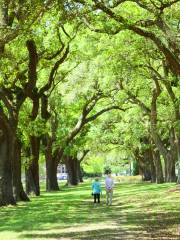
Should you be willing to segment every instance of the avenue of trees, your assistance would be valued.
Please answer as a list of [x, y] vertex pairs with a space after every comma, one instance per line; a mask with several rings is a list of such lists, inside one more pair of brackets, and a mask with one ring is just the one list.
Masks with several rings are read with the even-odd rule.
[[[0, 206], [14, 204], [18, 201], [29, 201], [29, 193], [40, 195], [39, 170], [39, 160], [43, 159], [46, 170], [46, 191], [59, 190], [57, 178], [57, 169], [59, 162], [67, 166], [69, 184], [75, 185], [83, 181], [82, 177], [81, 164], [85, 158], [101, 153], [107, 153], [114, 149], [121, 154], [120, 162], [133, 161], [136, 165], [136, 174], [140, 174], [147, 180], [158, 183], [169, 182], [175, 182], [180, 183], [180, 35], [180, 20], [179, 16], [180, 0], [128, 0], [86, 0], [25, 0], [0, 0]], [[25, 189], [22, 183], [22, 170], [25, 174]]]

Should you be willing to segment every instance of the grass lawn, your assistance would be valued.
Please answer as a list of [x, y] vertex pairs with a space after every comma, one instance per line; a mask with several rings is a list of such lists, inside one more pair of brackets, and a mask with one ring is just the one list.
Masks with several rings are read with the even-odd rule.
[[180, 192], [170, 191], [175, 188], [175, 184], [164, 184], [160, 185], [152, 184], [117, 184], [114, 191], [113, 206], [106, 206], [105, 201], [105, 192], [103, 192], [102, 201], [100, 205], [96, 206], [93, 205], [90, 187], [89, 183], [84, 183], [77, 187], [63, 187], [60, 192], [47, 193], [43, 191], [41, 197], [33, 197], [29, 203], [20, 203], [16, 206], [12, 206], [0, 208], [0, 240], [14, 240], [18, 239], [25, 240], [38, 240], [42, 239], [51, 240], [55, 239], [68, 240], [75, 239], [94, 240], [131, 239], [129, 240], [138, 239], [175, 239], [180, 240]]

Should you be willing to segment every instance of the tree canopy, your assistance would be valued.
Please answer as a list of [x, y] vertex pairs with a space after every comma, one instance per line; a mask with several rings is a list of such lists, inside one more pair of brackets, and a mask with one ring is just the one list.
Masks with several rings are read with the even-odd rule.
[[[59, 190], [56, 173], [58, 164], [66, 164], [68, 171], [69, 183], [75, 185], [82, 180], [81, 167], [91, 165], [91, 169], [96, 168], [95, 172], [103, 172], [103, 167], [110, 165], [117, 171], [116, 167], [134, 163], [138, 164], [138, 173], [148, 180], [159, 183], [176, 181], [180, 184], [180, 84], [179, 80], [180, 74], [179, 10], [180, 4], [178, 0], [153, 0], [133, 1], [119, 0], [113, 1], [83, 0], [57, 1], [53, 0], [41, 1], [22, 1], [0, 0], [0, 179], [0, 206], [20, 200], [29, 200], [27, 194], [31, 193], [40, 194], [39, 177], [39, 159], [41, 155], [46, 167], [46, 191]], [[26, 191], [24, 191], [21, 179], [21, 171], [25, 167], [26, 183]]]

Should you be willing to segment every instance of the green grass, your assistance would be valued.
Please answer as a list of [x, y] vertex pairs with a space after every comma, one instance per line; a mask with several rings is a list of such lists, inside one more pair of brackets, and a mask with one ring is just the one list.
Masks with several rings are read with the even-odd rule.
[[105, 201], [105, 191], [103, 194], [101, 205], [95, 207], [92, 202], [90, 184], [85, 183], [77, 187], [62, 188], [61, 192], [45, 193], [44, 191], [40, 197], [33, 197], [30, 203], [20, 203], [16, 206], [12, 206], [0, 208], [0, 240], [14, 240], [18, 239], [23, 240], [40, 240], [44, 239], [48, 240], [59, 239], [64, 240], [77, 239], [92, 240], [96, 239], [100, 240], [123, 239], [180, 239], [180, 192], [174, 192], [168, 190], [175, 188], [175, 184], [165, 184], [159, 185], [138, 183], [140, 184], [117, 184], [114, 193], [113, 206], [106, 206]]

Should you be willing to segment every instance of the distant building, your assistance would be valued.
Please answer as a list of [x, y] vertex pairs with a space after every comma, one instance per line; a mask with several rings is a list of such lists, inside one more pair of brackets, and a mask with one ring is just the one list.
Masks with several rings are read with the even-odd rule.
[[57, 170], [57, 176], [58, 180], [67, 180], [67, 170], [65, 164], [59, 164]]
[[57, 173], [67, 173], [67, 170], [65, 164], [59, 164], [57, 169]]

